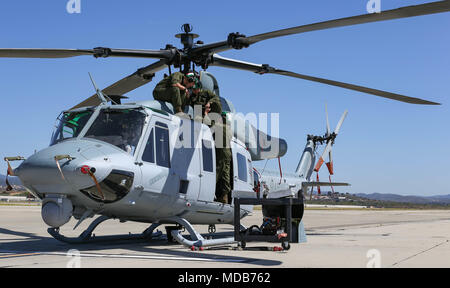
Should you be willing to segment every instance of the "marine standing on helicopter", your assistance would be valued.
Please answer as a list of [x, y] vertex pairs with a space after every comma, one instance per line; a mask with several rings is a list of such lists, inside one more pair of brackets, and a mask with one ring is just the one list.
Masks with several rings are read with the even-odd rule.
[[194, 85], [192, 89], [192, 95], [188, 101], [189, 105], [193, 107], [196, 105], [202, 105], [202, 116], [207, 116], [209, 112], [216, 113], [222, 116], [222, 109], [220, 99], [215, 93], [209, 90], [202, 89], [202, 84], [198, 79]]
[[[223, 115], [220, 99], [214, 92], [204, 89], [202, 89], [202, 85], [200, 81], [197, 80], [192, 90], [192, 95], [188, 102], [193, 107], [196, 105], [202, 105], [202, 114], [204, 123], [211, 127], [215, 132], [215, 135], [219, 135], [216, 133], [222, 133], [222, 140], [218, 141], [219, 137], [215, 136], [216, 166], [216, 200], [223, 203], [228, 203], [228, 198], [231, 191], [231, 165], [232, 153], [229, 145], [231, 138], [231, 127], [227, 124], [225, 115]], [[211, 112], [216, 114], [214, 118], [220, 117], [221, 121], [217, 122], [213, 122], [209, 116]]]
[[188, 89], [192, 87], [195, 83], [197, 76], [192, 72], [187, 73], [186, 75], [180, 72], [176, 72], [165, 78], [158, 83], [153, 91], [153, 95], [155, 100], [163, 101], [171, 103], [173, 105], [174, 113], [183, 113], [186, 101], [189, 97], [189, 93]]

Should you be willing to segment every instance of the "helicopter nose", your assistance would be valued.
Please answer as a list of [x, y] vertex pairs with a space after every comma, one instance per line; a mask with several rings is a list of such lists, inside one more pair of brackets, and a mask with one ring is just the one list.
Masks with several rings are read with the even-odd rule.
[[64, 187], [66, 183], [59, 174], [60, 174], [57, 167], [56, 162], [50, 155], [53, 154], [51, 149], [46, 149], [33, 155], [23, 162], [19, 167], [14, 170], [14, 174], [19, 177], [23, 184], [26, 186], [43, 193], [59, 193], [64, 194]]
[[38, 193], [53, 194], [73, 194], [78, 190], [92, 185], [92, 179], [81, 172], [81, 168], [88, 166], [91, 171], [95, 171], [95, 175], [99, 181], [107, 176], [107, 173], [110, 168], [105, 154], [91, 143], [78, 141], [74, 142], [69, 141], [54, 145], [47, 148], [36, 153], [23, 162], [19, 167], [14, 170], [15, 175], [17, 175], [25, 186]]

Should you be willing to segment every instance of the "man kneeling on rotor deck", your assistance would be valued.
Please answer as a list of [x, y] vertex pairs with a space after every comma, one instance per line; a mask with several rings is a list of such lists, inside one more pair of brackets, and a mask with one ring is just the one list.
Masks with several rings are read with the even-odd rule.
[[[192, 91], [193, 93], [188, 102], [190, 106], [201, 105], [202, 107], [202, 121], [215, 131], [214, 135], [216, 147], [216, 200], [223, 203], [227, 204], [229, 195], [231, 192], [231, 165], [232, 153], [229, 145], [231, 138], [231, 129], [226, 120], [226, 115], [222, 113], [222, 108], [220, 98], [213, 92], [202, 88], [202, 83], [197, 79]], [[214, 113], [217, 119], [219, 116], [221, 121], [215, 121], [210, 118], [208, 114], [212, 114]], [[221, 133], [222, 137], [216, 136]]]
[[155, 100], [163, 101], [168, 102], [173, 104], [174, 113], [178, 114], [178, 113], [182, 114], [186, 103], [189, 97], [189, 93], [188, 89], [194, 86], [197, 76], [192, 72], [190, 72], [185, 75], [180, 72], [176, 72], [165, 78], [158, 83], [153, 91], [153, 95]]

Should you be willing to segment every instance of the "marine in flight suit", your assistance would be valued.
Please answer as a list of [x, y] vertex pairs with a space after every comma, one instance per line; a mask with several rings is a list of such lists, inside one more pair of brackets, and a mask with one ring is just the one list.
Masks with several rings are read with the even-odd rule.
[[213, 122], [209, 121], [208, 124], [217, 133], [222, 133], [222, 143], [218, 143], [217, 138], [219, 137], [215, 137], [216, 164], [216, 200], [223, 203], [228, 203], [231, 192], [231, 168], [232, 152], [229, 146], [231, 139], [231, 127], [226, 122], [226, 118], [223, 114], [220, 98], [214, 93], [201, 87], [201, 82], [197, 81], [193, 88], [192, 95], [188, 103], [193, 107], [196, 105], [202, 105], [202, 112], [204, 119], [208, 118], [208, 114], [213, 113], [217, 113], [222, 119], [221, 123]]
[[195, 83], [197, 76], [192, 72], [188, 73], [185, 75], [180, 72], [176, 72], [165, 78], [158, 83], [153, 91], [153, 95], [155, 100], [163, 101], [171, 103], [173, 105], [174, 113], [182, 113], [188, 98], [189, 98], [189, 93], [188, 89], [192, 87]]

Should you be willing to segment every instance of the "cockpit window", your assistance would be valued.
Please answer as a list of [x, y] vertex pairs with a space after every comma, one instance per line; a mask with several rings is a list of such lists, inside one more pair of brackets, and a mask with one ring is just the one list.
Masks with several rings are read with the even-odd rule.
[[228, 103], [224, 98], [220, 97], [221, 107], [222, 105], [222, 111], [227, 112], [232, 112], [231, 108], [229, 107]]
[[92, 115], [94, 110], [86, 110], [88, 111], [76, 112], [69, 112], [63, 113], [58, 117], [57, 122], [56, 129], [53, 133], [52, 139], [50, 145], [50, 146], [64, 140], [77, 137], [80, 133]]
[[87, 132], [83, 137], [91, 138], [106, 142], [120, 148], [128, 153], [133, 155], [142, 133], [145, 121], [146, 115], [142, 112], [136, 109], [102, 109], [93, 123]]

